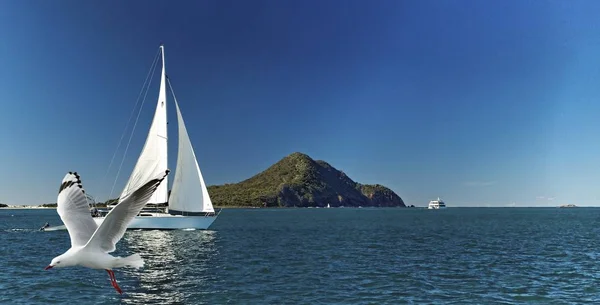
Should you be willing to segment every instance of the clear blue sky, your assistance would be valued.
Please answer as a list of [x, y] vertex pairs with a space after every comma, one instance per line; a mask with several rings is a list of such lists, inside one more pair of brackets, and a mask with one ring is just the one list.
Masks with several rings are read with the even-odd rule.
[[[451, 206], [527, 206], [564, 204], [600, 205], [600, 33], [600, 1], [422, 1], [242, 1], [27, 1], [0, 1], [0, 93], [0, 202], [11, 204], [38, 204], [55, 201], [60, 180], [68, 170], [78, 170], [89, 193], [105, 201], [116, 173], [116, 166], [103, 178], [160, 41], [166, 44], [167, 65], [207, 184], [235, 182], [248, 178], [295, 150], [327, 161], [361, 183], [381, 183], [395, 190], [408, 204], [423, 205], [440, 195]], [[118, 193], [131, 172], [149, 126], [157, 95], [156, 85], [151, 90], [117, 185]], [[174, 108], [169, 108], [171, 138], [175, 133]], [[174, 170], [176, 152], [172, 149], [170, 165]]]

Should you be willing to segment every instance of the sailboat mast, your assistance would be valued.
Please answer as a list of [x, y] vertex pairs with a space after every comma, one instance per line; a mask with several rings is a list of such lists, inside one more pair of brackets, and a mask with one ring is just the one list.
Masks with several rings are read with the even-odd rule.
[[[166, 75], [166, 69], [164, 45], [162, 42], [160, 46], [161, 52], [162, 66], [160, 87], [159, 92], [159, 97], [157, 105], [156, 116], [158, 116], [160, 111], [160, 117], [158, 129], [159, 129], [158, 136], [163, 138], [160, 149], [161, 150], [159, 163], [161, 167], [168, 168], [168, 135], [167, 112]], [[149, 203], [162, 204], [168, 202], [168, 177], [165, 177], [165, 179], [159, 186], [148, 202]]]

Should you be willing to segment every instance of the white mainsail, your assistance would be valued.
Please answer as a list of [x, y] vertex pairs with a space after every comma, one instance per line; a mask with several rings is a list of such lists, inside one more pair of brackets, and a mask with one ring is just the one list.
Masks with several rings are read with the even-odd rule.
[[[153, 177], [167, 169], [167, 116], [166, 93], [166, 80], [164, 54], [164, 47], [161, 45], [162, 61], [162, 68], [160, 90], [155, 113], [145, 144], [134, 169], [124, 189], [121, 194], [119, 202], [123, 200], [130, 192], [136, 189]], [[147, 203], [167, 203], [168, 191], [168, 176], [164, 179]]]
[[197, 161], [182, 115], [174, 94], [173, 99], [176, 107], [178, 122], [178, 155], [175, 176], [173, 182], [173, 186], [169, 200], [169, 209], [170, 213], [188, 213], [215, 212]]

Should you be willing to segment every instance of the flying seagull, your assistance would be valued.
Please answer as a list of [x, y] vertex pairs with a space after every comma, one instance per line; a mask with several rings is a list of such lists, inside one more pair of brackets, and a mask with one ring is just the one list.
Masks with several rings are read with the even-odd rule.
[[64, 253], [54, 258], [45, 270], [56, 267], [82, 266], [94, 269], [105, 269], [109, 275], [112, 285], [118, 293], [122, 295], [122, 291], [116, 281], [113, 269], [124, 267], [140, 268], [144, 265], [144, 261], [138, 253], [123, 258], [110, 255], [116, 249], [115, 245], [123, 236], [130, 221], [138, 214], [170, 171], [168, 170], [158, 176], [151, 179], [146, 183], [123, 198], [107, 215], [101, 225], [97, 226], [90, 213], [84, 190], [81, 183], [80, 176], [75, 172], [69, 172], [62, 181], [59, 191], [57, 202], [57, 211], [68, 231], [71, 242], [71, 248]]

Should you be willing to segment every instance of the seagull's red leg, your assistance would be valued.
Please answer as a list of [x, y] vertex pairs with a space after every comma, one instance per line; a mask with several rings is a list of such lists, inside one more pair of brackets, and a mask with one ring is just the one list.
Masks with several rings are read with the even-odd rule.
[[114, 285], [114, 287], [119, 294], [122, 294], [123, 293], [116, 280], [114, 273], [115, 272], [111, 270], [112, 277]]
[[110, 277], [111, 283], [112, 285], [119, 294], [122, 294], [122, 290], [121, 289], [116, 281], [116, 279], [113, 271], [111, 270], [105, 269], [109, 275]]
[[114, 271], [110, 270], [110, 272], [112, 280], [113, 286], [119, 294], [122, 294], [122, 291], [117, 282], [115, 276]]

